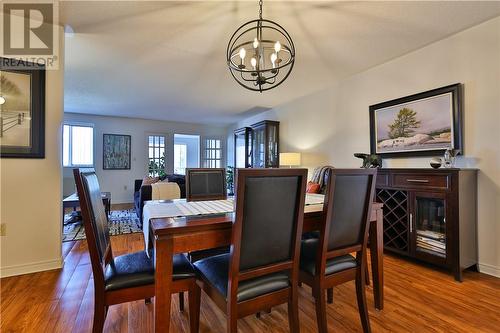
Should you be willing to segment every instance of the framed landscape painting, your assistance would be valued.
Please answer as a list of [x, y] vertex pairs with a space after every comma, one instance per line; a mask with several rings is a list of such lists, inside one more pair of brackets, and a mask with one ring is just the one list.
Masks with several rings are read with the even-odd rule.
[[126, 170], [131, 169], [131, 135], [103, 134], [103, 170]]
[[[19, 64], [16, 68], [0, 69], [0, 157], [5, 158], [45, 158], [45, 67], [37, 64], [25, 62]], [[9, 59], [0, 57], [1, 63]]]
[[419, 156], [442, 155], [446, 149], [453, 149], [462, 152], [461, 96], [461, 84], [452, 85], [401, 98], [370, 106], [370, 137], [371, 153], [387, 157], [410, 156]]

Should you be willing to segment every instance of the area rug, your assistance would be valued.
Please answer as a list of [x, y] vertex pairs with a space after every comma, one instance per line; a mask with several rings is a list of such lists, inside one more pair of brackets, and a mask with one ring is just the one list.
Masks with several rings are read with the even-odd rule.
[[[109, 231], [111, 236], [118, 235], [142, 232], [139, 219], [136, 214], [134, 208], [129, 210], [121, 210], [111, 211], [109, 218]], [[63, 242], [80, 240], [85, 239], [85, 233], [83, 224], [80, 222], [64, 225], [63, 232]], [[66, 214], [64, 218], [65, 222], [72, 217], [70, 214]]]

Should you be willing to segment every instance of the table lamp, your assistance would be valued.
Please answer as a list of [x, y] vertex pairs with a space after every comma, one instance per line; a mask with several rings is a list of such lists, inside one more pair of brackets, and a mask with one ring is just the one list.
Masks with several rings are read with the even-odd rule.
[[281, 153], [279, 154], [280, 162], [280, 166], [287, 166], [290, 168], [294, 166], [300, 166], [301, 164], [301, 154], [299, 153]]

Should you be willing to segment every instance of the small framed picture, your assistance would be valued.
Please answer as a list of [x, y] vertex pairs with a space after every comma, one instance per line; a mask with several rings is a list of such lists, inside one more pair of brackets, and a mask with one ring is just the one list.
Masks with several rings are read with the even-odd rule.
[[103, 170], [126, 170], [131, 169], [131, 136], [129, 135], [107, 134], [103, 134]]
[[389, 101], [370, 106], [370, 137], [371, 153], [380, 155], [384, 157], [400, 157], [442, 155], [446, 149], [453, 149], [462, 154], [462, 121], [461, 111], [462, 87], [460, 83]]
[[[37, 64], [25, 62], [19, 62], [18, 68], [0, 69], [0, 158], [45, 158], [45, 67]], [[9, 59], [0, 57], [1, 63]]]

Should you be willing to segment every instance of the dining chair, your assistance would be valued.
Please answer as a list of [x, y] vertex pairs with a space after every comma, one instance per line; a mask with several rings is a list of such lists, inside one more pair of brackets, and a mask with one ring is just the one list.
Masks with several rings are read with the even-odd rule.
[[[369, 317], [366, 303], [365, 284], [367, 259], [366, 257], [368, 232], [371, 208], [374, 194], [377, 169], [332, 169], [328, 184], [323, 208], [325, 221], [322, 225], [318, 238], [313, 237], [302, 240], [301, 248], [300, 269], [299, 281], [311, 287], [315, 300], [316, 314], [319, 333], [327, 333], [325, 290], [328, 290], [331, 298], [333, 287], [351, 280], [355, 280], [358, 309], [364, 333], [370, 331]], [[355, 257], [350, 254], [355, 253]]]
[[307, 169], [238, 169], [236, 173], [236, 208], [232, 231], [230, 252], [200, 260], [194, 263], [199, 277], [198, 282], [204, 291], [227, 316], [227, 332], [237, 332], [237, 319], [288, 302], [288, 311], [290, 332], [299, 332], [298, 303], [298, 283], [300, 244], [302, 229], [307, 173]]
[[186, 200], [189, 201], [214, 200], [223, 200], [227, 198], [226, 177], [224, 168], [186, 168]]
[[[227, 199], [226, 175], [224, 168], [186, 168], [186, 201], [219, 200], [223, 200]], [[201, 259], [212, 256], [229, 252], [229, 247], [225, 246], [223, 247], [194, 251], [187, 253], [188, 260], [193, 263]]]
[[[155, 275], [154, 262], [145, 251], [130, 253], [114, 257], [111, 245], [108, 224], [101, 197], [98, 180], [94, 169], [73, 169], [73, 171], [82, 213], [84, 228], [90, 256], [94, 283], [94, 306], [93, 329], [94, 333], [102, 332], [109, 305], [111, 305], [144, 299], [149, 303], [151, 298], [155, 296]], [[175, 255], [173, 259], [173, 274], [172, 293], [189, 292], [189, 307], [190, 333], [198, 332], [199, 325], [200, 289], [196, 282], [194, 269], [187, 259], [182, 255]]]

